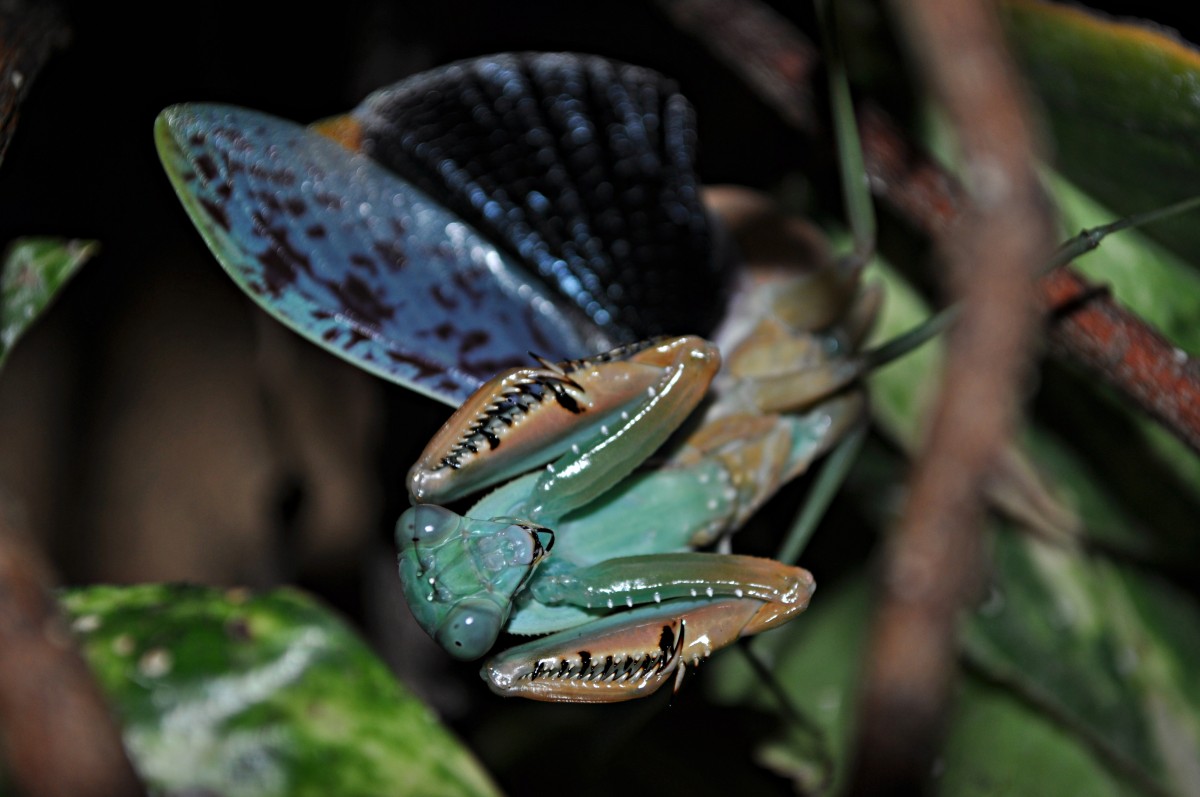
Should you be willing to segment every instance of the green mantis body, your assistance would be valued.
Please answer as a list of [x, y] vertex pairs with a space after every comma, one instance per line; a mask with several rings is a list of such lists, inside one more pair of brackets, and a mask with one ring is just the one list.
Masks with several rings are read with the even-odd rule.
[[[516, 634], [550, 634], [490, 658], [481, 673], [495, 692], [544, 700], [595, 702], [624, 700], [647, 694], [734, 640], [784, 623], [806, 608], [815, 586], [809, 572], [774, 560], [693, 550], [727, 537], [784, 482], [798, 474], [861, 416], [862, 396], [852, 383], [858, 372], [853, 350], [863, 331], [825, 323], [820, 331], [807, 328], [796, 314], [816, 291], [829, 291], [829, 273], [770, 280], [746, 291], [744, 303], [754, 320], [731, 334], [724, 370], [717, 346], [694, 336], [655, 339], [588, 359], [504, 372], [483, 387], [444, 425], [408, 476], [412, 506], [397, 523], [402, 583], [418, 622], [453, 655], [470, 660], [485, 655], [503, 629]], [[438, 505], [503, 482], [460, 516]], [[870, 302], [842, 299], [847, 318], [870, 318]], [[721, 387], [698, 411], [714, 379]], [[836, 294], [858, 298], [855, 290], [842, 283]], [[686, 435], [672, 435], [694, 415]], [[657, 453], [655, 466], [636, 470]]]
[[[408, 490], [415, 505], [398, 523], [405, 594], [420, 624], [460, 659], [483, 656], [502, 632], [546, 636], [489, 660], [484, 675], [496, 691], [548, 699], [609, 701], [643, 694], [730, 641], [783, 622], [803, 609], [813, 589], [810, 575], [789, 565], [728, 555], [727, 536], [861, 417], [863, 401], [855, 382], [865, 365], [856, 353], [874, 306], [859, 294], [856, 270], [826, 263], [801, 274], [739, 275], [744, 284], [713, 343], [686, 335], [621, 348], [591, 358], [505, 371], [471, 395], [489, 363], [509, 363], [537, 344], [570, 355], [628, 335], [611, 320], [622, 315], [627, 290], [660, 307], [650, 330], [703, 322], [702, 303], [725, 309], [725, 277], [691, 166], [691, 111], [669, 82], [641, 70], [569, 54], [499, 56], [460, 64], [381, 92], [333, 128], [307, 129], [265, 114], [225, 106], [189, 105], [167, 109], [155, 128], [160, 152], [185, 206], [231, 276], [280, 320], [357, 365], [451, 403], [464, 402], [412, 473]], [[516, 176], [518, 203], [505, 211], [491, 200], [469, 210], [521, 222], [493, 230], [538, 268], [539, 279], [414, 185], [358, 150], [416, 141], [404, 108], [424, 119], [476, 119], [478, 86], [486, 82], [504, 107], [511, 87], [527, 85], [527, 110], [549, 95], [563, 129], [550, 132], [540, 114], [460, 136], [455, 125], [409, 153], [466, 193], [458, 199], [473, 203], [496, 178]], [[547, 141], [580, 143], [576, 160], [614, 171], [587, 204], [567, 178], [576, 167], [559, 164], [543, 193], [528, 189], [547, 175], [544, 159], [559, 157]], [[567, 89], [583, 84], [612, 87], [591, 97], [593, 120], [576, 112], [580, 100]], [[463, 516], [440, 506], [493, 487]], [[576, 258], [612, 238], [612, 257]], [[620, 208], [606, 205], [607, 193], [628, 182]], [[639, 260], [642, 252], [676, 253], [663, 264]], [[421, 115], [447, 97], [452, 112]], [[591, 141], [605, 140], [612, 156], [599, 157]], [[559, 275], [565, 257], [580, 269]], [[496, 152], [525, 153], [507, 164]], [[486, 143], [508, 135], [508, 149]], [[609, 284], [601, 272], [629, 279]]]

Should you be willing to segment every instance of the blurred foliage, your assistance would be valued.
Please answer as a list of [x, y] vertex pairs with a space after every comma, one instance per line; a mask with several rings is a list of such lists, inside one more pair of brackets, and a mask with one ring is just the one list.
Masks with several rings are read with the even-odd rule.
[[19, 339], [48, 307], [58, 293], [84, 263], [94, 255], [98, 247], [95, 242], [73, 241], [50, 238], [28, 238], [18, 240], [10, 244], [0, 267], [0, 367], [2, 367], [10, 352]]
[[412, 794], [482, 797], [499, 793], [482, 768], [420, 701], [402, 686], [354, 632], [322, 606], [298, 591], [284, 588], [265, 595], [176, 584], [125, 587], [95, 587], [72, 590], [62, 600], [89, 663], [116, 706], [135, 767], [155, 794], [211, 793], [234, 797]]
[[[1004, 5], [1012, 41], [1053, 133], [1055, 163], [1081, 189], [1120, 215], [1161, 207], [1196, 194], [1200, 172], [1200, 52], [1176, 33], [1150, 22], [1116, 19], [1078, 7], [1028, 0], [1009, 0]], [[1186, 217], [1157, 224], [1151, 232], [1193, 262], [1200, 253], [1200, 228]]]

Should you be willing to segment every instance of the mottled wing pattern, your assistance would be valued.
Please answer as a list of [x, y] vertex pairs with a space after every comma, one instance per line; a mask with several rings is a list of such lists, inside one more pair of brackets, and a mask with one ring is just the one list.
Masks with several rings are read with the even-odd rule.
[[661, 333], [709, 333], [721, 316], [730, 268], [714, 252], [711, 223], [702, 205], [694, 165], [696, 142], [693, 109], [672, 82], [656, 72], [593, 56], [555, 53], [492, 55], [422, 73], [371, 95], [352, 114], [361, 127], [363, 151], [427, 190], [533, 268], [599, 326], [619, 338], [638, 338]]
[[214, 253], [234, 279], [269, 312], [306, 337], [367, 370], [455, 406], [497, 370], [529, 362], [529, 351], [554, 359], [577, 356], [606, 347], [610, 342], [570, 304], [559, 298], [457, 216], [369, 158], [350, 151], [308, 129], [265, 114], [226, 106], [197, 104], [171, 107], [157, 119], [156, 135], [160, 156], [180, 198]]

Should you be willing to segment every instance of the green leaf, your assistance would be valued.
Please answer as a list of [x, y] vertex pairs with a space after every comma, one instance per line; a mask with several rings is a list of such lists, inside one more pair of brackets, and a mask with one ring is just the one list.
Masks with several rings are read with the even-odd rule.
[[1099, 751], [1114, 770], [1173, 793], [1196, 793], [1200, 788], [1200, 677], [1193, 664], [1200, 659], [1200, 613], [1189, 598], [1150, 574], [1075, 550], [1051, 546], [1023, 534], [1003, 533], [995, 537], [993, 585], [989, 597], [971, 619], [963, 643], [970, 659], [994, 678], [1009, 685]]
[[[1012, 43], [1047, 116], [1056, 146], [1055, 165], [1090, 195], [1122, 215], [1158, 208], [1195, 195], [1200, 181], [1200, 50], [1159, 27], [1106, 18], [1081, 8], [1028, 0], [1011, 0], [1004, 5]], [[1152, 234], [1192, 261], [1200, 254], [1200, 226], [1195, 213], [1154, 226]]]
[[[945, 343], [938, 337], [902, 358], [872, 372], [867, 379], [870, 388], [872, 419], [877, 429], [909, 453], [916, 452], [922, 439], [929, 408], [939, 386]], [[988, 494], [993, 506], [1049, 536], [1071, 538], [1079, 532], [1080, 522], [1070, 505], [1064, 502], [1060, 489], [1046, 479], [1019, 448], [1012, 447], [990, 482]], [[901, 335], [926, 321], [933, 311], [923, 297], [893, 267], [877, 257], [866, 272], [867, 278], [881, 282], [886, 298], [869, 346], [878, 346]]]
[[1088, 748], [1052, 721], [1006, 691], [988, 684], [977, 677], [968, 675], [963, 677], [954, 712], [934, 777], [938, 793], [955, 797], [1059, 797], [1063, 795], [1086, 795], [1093, 797], [1141, 793], [1101, 766]]
[[194, 586], [141, 585], [128, 587], [94, 587], [67, 592], [62, 600], [87, 658], [122, 721], [125, 742], [140, 774], [156, 793], [213, 793], [224, 797], [428, 795], [494, 795], [499, 792], [475, 760], [417, 699], [404, 689], [358, 637], [328, 611], [298, 591], [285, 589], [259, 596]]
[[[871, 617], [871, 584], [861, 571], [815, 602], [806, 617], [764, 637], [755, 647], [771, 662], [774, 676], [803, 718], [802, 726], [784, 719], [779, 733], [759, 750], [758, 762], [780, 774], [792, 778], [801, 792], [837, 794], [844, 787], [855, 718], [858, 677]], [[963, 673], [942, 751], [933, 776], [940, 795], [999, 795], [1056, 797], [1063, 794], [1109, 795], [1155, 793], [1138, 787], [1129, 779], [1109, 768], [1090, 743], [1022, 698], [971, 673]], [[783, 714], [778, 697], [766, 687], [741, 656], [726, 655], [714, 662], [718, 677], [709, 679], [717, 700], [747, 703]]]
[[14, 242], [6, 253], [0, 274], [0, 365], [1, 367], [15, 343], [47, 308], [59, 291], [76, 272], [80, 266], [94, 255], [98, 248], [97, 242], [46, 238], [25, 238]]
[[[871, 395], [872, 420], [906, 450], [913, 451], [919, 445], [926, 414], [931, 401], [936, 397], [944, 355], [944, 339], [937, 338], [903, 357], [871, 372], [868, 379]], [[901, 335], [925, 321], [934, 312], [928, 303], [905, 279], [902, 275], [880, 258], [876, 258], [866, 272], [865, 279], [881, 283], [885, 300], [867, 348], [878, 346]]]

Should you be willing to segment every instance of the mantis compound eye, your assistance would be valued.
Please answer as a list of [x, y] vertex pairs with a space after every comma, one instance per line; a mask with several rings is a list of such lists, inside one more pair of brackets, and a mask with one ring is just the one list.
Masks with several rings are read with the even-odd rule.
[[437, 642], [454, 657], [464, 660], [472, 660], [483, 656], [494, 644], [506, 619], [497, 605], [489, 600], [467, 599], [458, 603], [448, 612], [444, 621], [434, 635]]
[[463, 519], [458, 515], [442, 507], [429, 504], [419, 504], [406, 511], [399, 520], [401, 543], [406, 536], [414, 546], [427, 545], [439, 545], [459, 532]]
[[461, 516], [436, 505], [421, 504], [406, 510], [398, 521], [396, 535], [399, 552], [400, 579], [407, 603], [421, 627], [455, 658], [472, 659], [483, 656], [494, 643], [511, 613], [513, 596], [522, 589], [552, 544], [553, 532], [543, 527], [510, 519], [480, 520]]

